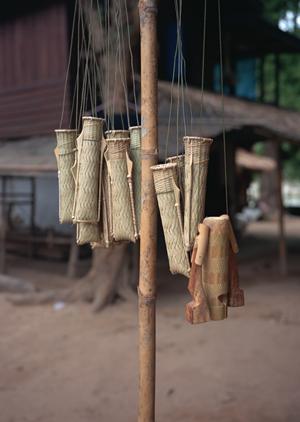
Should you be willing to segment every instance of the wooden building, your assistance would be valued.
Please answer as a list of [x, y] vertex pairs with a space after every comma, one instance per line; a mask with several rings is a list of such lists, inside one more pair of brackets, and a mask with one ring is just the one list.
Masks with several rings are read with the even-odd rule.
[[[40, 1], [30, 0], [23, 2], [13, 0], [1, 5], [0, 24], [0, 128], [0, 139], [12, 139], [49, 134], [57, 127], [60, 118], [68, 57], [71, 5], [66, 1]], [[69, 109], [69, 94], [67, 100], [66, 108]]]
[[[2, 6], [0, 20], [0, 118], [0, 139], [12, 139], [51, 134], [53, 129], [57, 127], [60, 120], [71, 33], [72, 19], [75, 1], [69, 0], [46, 0], [42, 2], [35, 0], [23, 2], [13, 0]], [[280, 53], [300, 53], [300, 43], [297, 38], [281, 30], [263, 19], [262, 0], [246, 0], [242, 2], [235, 0], [226, 0], [222, 5], [222, 33], [224, 61], [225, 92], [231, 95], [263, 101], [264, 85], [263, 71], [258, 74], [256, 65], [259, 61], [263, 65], [264, 57], [268, 54], [273, 54], [279, 57]], [[201, 87], [203, 33], [203, 0], [191, 0], [184, 4], [182, 21], [183, 47], [187, 68], [187, 82], [190, 86]], [[171, 81], [176, 38], [176, 21], [173, 0], [165, 0], [159, 3], [159, 79]], [[207, 27], [204, 84], [206, 90], [219, 91], [219, 49], [217, 0], [209, 0], [207, 4]], [[69, 126], [70, 105], [72, 96], [72, 86], [68, 82], [63, 126]], [[274, 78], [278, 78], [278, 67], [274, 71]]]
[[[51, 151], [54, 144], [53, 129], [57, 128], [60, 122], [66, 73], [68, 65], [72, 23], [75, 1], [69, 0], [29, 0], [25, 2], [12, 0], [1, 7], [0, 25], [0, 147], [5, 141], [5, 149], [10, 142], [13, 150], [18, 148], [17, 140], [32, 138], [47, 143], [47, 150]], [[268, 109], [251, 108], [258, 102], [264, 102], [264, 57], [274, 54], [274, 102], [278, 104], [279, 92], [280, 53], [300, 53], [300, 40], [291, 34], [285, 33], [263, 18], [263, 2], [259, 0], [227, 0], [222, 3], [222, 32], [225, 94], [246, 99], [250, 102], [241, 104], [226, 98], [226, 110], [228, 114], [225, 127], [227, 133], [228, 155], [232, 190], [231, 194], [234, 213], [239, 207], [236, 191], [235, 153], [236, 148], [242, 146], [247, 149], [257, 140], [286, 140], [287, 132], [277, 126], [278, 111], [294, 126], [300, 114], [281, 110], [275, 107]], [[217, 140], [221, 138], [222, 129], [220, 113], [209, 113], [220, 101], [220, 56], [217, 0], [208, 0], [207, 5], [207, 23], [204, 82], [204, 90], [217, 93], [203, 96], [208, 112], [204, 125]], [[197, 89], [201, 87], [202, 72], [203, 24], [204, 0], [191, 0], [183, 4], [182, 28], [183, 48], [187, 69], [187, 84]], [[176, 20], [173, 0], [159, 1], [158, 28], [159, 56], [159, 79], [166, 81], [172, 80], [173, 57], [176, 46]], [[74, 68], [72, 60], [70, 81], [66, 85], [66, 98], [64, 118], [61, 127], [69, 127], [73, 94]], [[168, 101], [165, 97], [168, 88], [161, 83], [160, 106], [166, 114], [160, 114], [160, 131], [162, 142], [165, 132]], [[22, 156], [18, 158], [19, 167], [12, 162], [13, 171], [2, 158], [1, 176], [14, 177], [22, 173]], [[199, 119], [199, 91], [188, 92], [194, 99], [194, 116]], [[215, 151], [211, 161], [220, 172], [221, 154]], [[176, 149], [177, 140], [175, 134], [170, 141], [170, 151]], [[57, 195], [57, 182], [54, 176], [51, 195]], [[33, 166], [40, 164], [40, 157], [31, 154]], [[295, 129], [292, 141], [300, 142], [300, 134]], [[262, 113], [267, 113], [269, 124], [262, 124]], [[224, 193], [223, 182], [220, 174], [220, 186], [214, 188]], [[137, 45], [133, 55], [138, 58], [139, 50]], [[224, 211], [213, 204], [216, 213]], [[209, 184], [214, 183], [215, 175], [209, 178]], [[248, 105], [251, 118], [246, 118]], [[35, 201], [40, 201], [38, 192]], [[241, 106], [245, 113], [240, 114]], [[126, 0], [132, 4], [135, 0]]]

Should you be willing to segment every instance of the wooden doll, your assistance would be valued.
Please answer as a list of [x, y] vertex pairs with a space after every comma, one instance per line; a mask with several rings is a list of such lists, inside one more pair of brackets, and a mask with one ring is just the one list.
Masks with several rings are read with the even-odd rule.
[[199, 233], [196, 239], [192, 259], [192, 267], [189, 285], [189, 290], [194, 300], [186, 305], [186, 316], [188, 321], [194, 324], [204, 322], [211, 320], [221, 320], [227, 318], [227, 306], [244, 306], [244, 296], [243, 292], [238, 285], [238, 276], [235, 255], [238, 251], [238, 247], [228, 215], [223, 215], [219, 217], [209, 217], [204, 219], [203, 224], [198, 225]]

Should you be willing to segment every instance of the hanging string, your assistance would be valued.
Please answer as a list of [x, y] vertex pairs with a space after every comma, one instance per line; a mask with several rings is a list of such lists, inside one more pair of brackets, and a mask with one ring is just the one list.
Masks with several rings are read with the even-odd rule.
[[[80, 37], [81, 31], [80, 33], [81, 24], [80, 26], [82, 13], [81, 0], [79, 3], [78, 9], [78, 13], [77, 34], [77, 63], [76, 84], [76, 106], [75, 121], [77, 132], [79, 132], [79, 127], [78, 122], [79, 118], [78, 113], [79, 115], [79, 100], [80, 78], [80, 64], [81, 56], [83, 52], [83, 44], [82, 37]], [[81, 46], [80, 43], [80, 39], [81, 41]]]
[[174, 4], [176, 17], [176, 44], [173, 62], [172, 79], [171, 83], [170, 102], [167, 130], [165, 148], [165, 161], [168, 156], [168, 150], [170, 134], [173, 106], [174, 95], [175, 75], [177, 69], [177, 92], [176, 115], [176, 154], [178, 157], [179, 149], [179, 118], [181, 93], [180, 84], [182, 79], [181, 76], [182, 64], [181, 66], [183, 56], [182, 52], [181, 33], [181, 20], [182, 0], [178, 5], [177, 1], [179, 0], [174, 0]]
[[[85, 61], [84, 66], [83, 81], [82, 92], [82, 96], [79, 113], [78, 119], [79, 119], [78, 123], [78, 127], [79, 127], [81, 118], [84, 114], [85, 109], [86, 111], [86, 106], [88, 94], [88, 63], [89, 45], [86, 44], [86, 33], [84, 25], [83, 11], [82, 10], [81, 28], [83, 44], [83, 49]], [[90, 41], [90, 36], [89, 39]]]
[[111, 42], [110, 35], [110, 24], [111, 20], [110, 9], [110, 0], [105, 0], [105, 36], [106, 40], [105, 53], [106, 60], [105, 73], [105, 84], [106, 92], [104, 97], [105, 105], [105, 113], [107, 117], [107, 129], [110, 130], [113, 125], [112, 118], [110, 98], [109, 93], [110, 95], [110, 65], [111, 55], [110, 46]]
[[173, 62], [172, 79], [171, 86], [170, 99], [170, 103], [168, 119], [167, 132], [166, 136], [165, 149], [165, 162], [168, 156], [168, 148], [170, 133], [171, 122], [173, 103], [173, 94], [175, 78], [176, 65], [177, 61], [178, 49], [178, 40], [177, 38]]
[[[107, 123], [107, 127], [109, 128], [109, 115], [108, 104], [106, 104], [107, 99], [106, 94], [106, 84], [101, 81], [105, 81], [105, 66], [109, 64], [108, 58], [108, 54], [107, 41], [109, 38], [107, 35], [108, 21], [107, 23], [108, 16], [108, 12], [107, 8], [108, 4], [106, 0], [104, 4], [104, 12], [103, 14], [100, 8], [99, 1], [96, 1], [97, 15], [98, 19], [99, 41], [100, 43], [102, 40], [103, 43], [99, 45], [99, 58], [102, 54], [102, 60], [98, 61], [95, 48], [93, 52], [95, 66], [96, 80], [96, 89], [98, 89], [98, 94], [104, 104], [103, 111], [105, 119]], [[108, 87], [107, 92], [110, 92]]]
[[[186, 121], [185, 102], [185, 90], [183, 74], [183, 68], [184, 58], [183, 54], [182, 31], [182, 0], [179, 0], [177, 7], [175, 6], [177, 25], [177, 33], [179, 49], [179, 62], [178, 66], [179, 66], [178, 89], [178, 96], [181, 97], [182, 115], [183, 122], [184, 126], [184, 134], [186, 137], [187, 129]], [[177, 125], [179, 128], [179, 121], [177, 121]], [[177, 156], [178, 154], [178, 144], [177, 146]], [[177, 143], [179, 138], [177, 137]]]
[[206, 48], [206, 34], [207, 14], [207, 0], [204, 0], [204, 4], [203, 23], [203, 29], [202, 50], [202, 58], [201, 79], [201, 89], [200, 110], [200, 119], [201, 119], [203, 111], [204, 101], [204, 84], [205, 68]]
[[224, 167], [224, 173], [225, 191], [226, 213], [229, 214], [228, 193], [228, 187], [227, 166], [227, 162], [226, 141], [226, 137], [224, 119], [225, 112], [224, 97], [224, 90], [223, 67], [223, 59], [222, 36], [221, 13], [220, 0], [218, 0], [218, 18], [219, 40], [220, 63], [220, 80], [221, 96], [222, 118], [222, 131], [223, 145]]
[[66, 97], [67, 87], [69, 80], [70, 68], [72, 55], [73, 47], [74, 35], [75, 29], [76, 15], [78, 12], [78, 0], [75, 1], [72, 23], [71, 36], [71, 37], [69, 49], [69, 54], [67, 66], [66, 75], [64, 85], [62, 108], [60, 122], [59, 128], [61, 129], [62, 127], [64, 113], [65, 107]]
[[[122, 19], [124, 8], [122, 5], [121, 0], [118, 1], [119, 11], [119, 26], [118, 24], [119, 34], [120, 50], [119, 63], [121, 78], [124, 94], [127, 119], [127, 128], [130, 127], [130, 115], [129, 110], [128, 91], [127, 74], [126, 61], [126, 57], [125, 50], [126, 46], [124, 38], [124, 27], [126, 27], [126, 20], [124, 23], [124, 19]], [[125, 2], [125, 9], [127, 9], [127, 6]], [[126, 13], [123, 14], [126, 15]]]
[[140, 124], [139, 120], [137, 102], [136, 90], [135, 81], [134, 69], [133, 54], [132, 49], [130, 32], [129, 23], [129, 18], [128, 13], [127, 4], [126, 0], [124, 0], [124, 5], [126, 17], [126, 23], [127, 33], [128, 45], [130, 57], [130, 63], [132, 80], [132, 84], [134, 103], [136, 119], [136, 124], [138, 125]]

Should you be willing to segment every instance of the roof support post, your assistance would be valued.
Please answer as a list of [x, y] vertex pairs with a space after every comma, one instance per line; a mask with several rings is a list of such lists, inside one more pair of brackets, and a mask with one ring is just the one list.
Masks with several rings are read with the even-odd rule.
[[284, 207], [282, 193], [282, 165], [280, 153], [280, 143], [277, 143], [276, 148], [276, 152], [277, 166], [276, 170], [277, 180], [277, 194], [278, 212], [279, 246], [279, 264], [280, 268], [279, 269], [282, 276], [287, 276], [287, 259], [286, 240], [285, 236], [284, 213]]

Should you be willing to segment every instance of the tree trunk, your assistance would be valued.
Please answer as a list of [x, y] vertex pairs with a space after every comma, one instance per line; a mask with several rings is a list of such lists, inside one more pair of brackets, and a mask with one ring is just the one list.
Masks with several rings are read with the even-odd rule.
[[[260, 206], [265, 216], [269, 218], [274, 218], [278, 212], [277, 193], [277, 170], [269, 172], [264, 172], [261, 177], [261, 195]], [[270, 141], [265, 144], [264, 154], [271, 158], [277, 159], [277, 146], [274, 142]]]
[[124, 243], [105, 249], [99, 248], [94, 250], [93, 255], [92, 266], [88, 274], [78, 281], [70, 288], [50, 290], [39, 292], [34, 292], [30, 291], [23, 294], [16, 294], [6, 297], [10, 302], [16, 305], [36, 305], [61, 301], [68, 303], [72, 303], [82, 301], [92, 303], [93, 312], [101, 311], [107, 305], [111, 303], [118, 298], [124, 300], [132, 300], [135, 296], [134, 289], [137, 284], [137, 275], [135, 271], [137, 267], [132, 261], [134, 249], [128, 243]]

